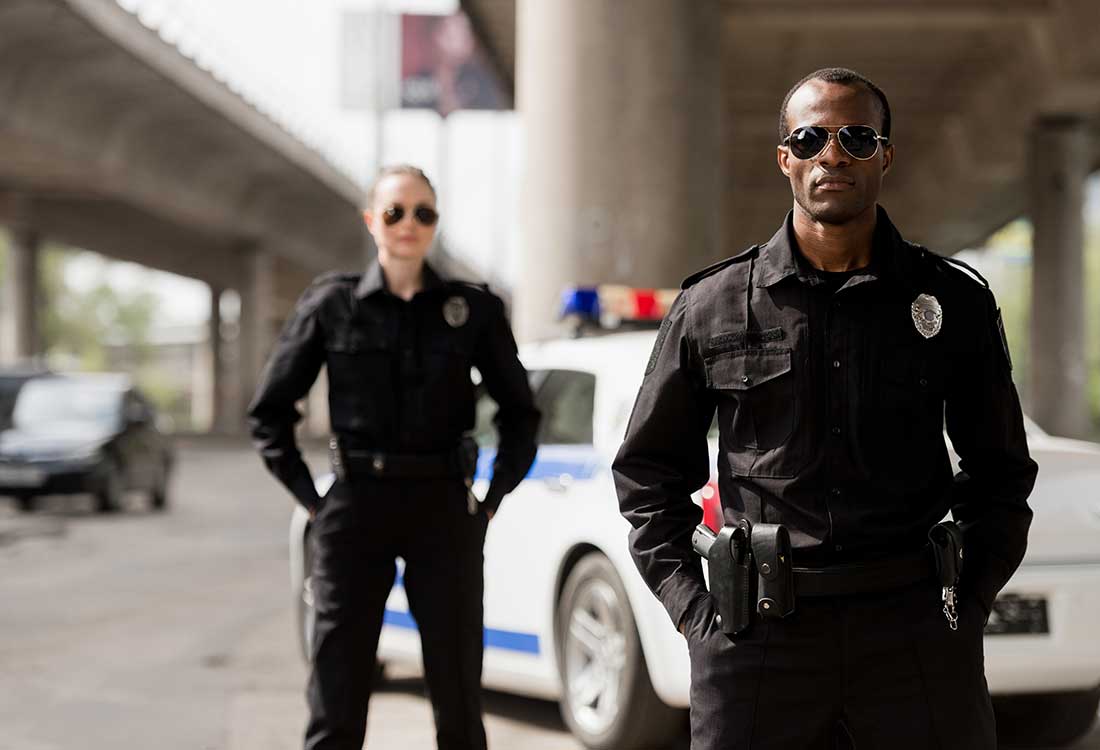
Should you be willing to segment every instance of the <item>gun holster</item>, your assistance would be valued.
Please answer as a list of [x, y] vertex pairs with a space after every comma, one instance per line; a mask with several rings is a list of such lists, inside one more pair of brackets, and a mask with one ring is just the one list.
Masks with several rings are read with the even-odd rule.
[[963, 567], [963, 532], [954, 521], [946, 521], [933, 526], [929, 532], [928, 537], [931, 543], [937, 575], [941, 586], [945, 588], [952, 588], [957, 586]]
[[754, 526], [743, 518], [736, 526], [725, 526], [716, 534], [703, 524], [699, 525], [693, 535], [693, 546], [696, 552], [707, 559], [710, 578], [710, 591], [718, 611], [720, 629], [727, 635], [737, 635], [749, 627], [754, 609], [762, 618], [777, 619], [788, 615], [795, 610], [794, 579], [789, 532], [783, 525], [762, 523]]
[[758, 578], [757, 613], [765, 618], [776, 619], [785, 617], [795, 610], [794, 578], [791, 557], [791, 544], [788, 530], [780, 524], [757, 523], [751, 530], [752, 555]]
[[710, 579], [710, 592], [717, 610], [719, 627], [726, 635], [735, 635], [747, 629], [751, 623], [751, 605], [756, 581], [753, 573], [750, 541], [752, 530], [751, 524], [743, 519], [737, 526], [724, 526], [716, 535], [704, 525], [700, 525], [693, 536], [693, 545], [698, 553], [707, 559]]
[[465, 481], [469, 486], [476, 475], [477, 469], [479, 451], [479, 447], [476, 441], [473, 437], [467, 435], [462, 438], [459, 445], [457, 453], [460, 471]]

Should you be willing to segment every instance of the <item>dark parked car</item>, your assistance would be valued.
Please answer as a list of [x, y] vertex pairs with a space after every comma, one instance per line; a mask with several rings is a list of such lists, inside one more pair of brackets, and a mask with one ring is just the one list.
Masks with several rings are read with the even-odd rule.
[[124, 492], [135, 490], [148, 493], [153, 508], [162, 509], [167, 505], [167, 488], [174, 457], [169, 443], [157, 428], [154, 409], [127, 376], [110, 374], [48, 375], [27, 378], [18, 389], [8, 422], [0, 434], [0, 494], [13, 496], [21, 510], [31, 510], [38, 495], [92, 493], [99, 511], [108, 513], [121, 507]]

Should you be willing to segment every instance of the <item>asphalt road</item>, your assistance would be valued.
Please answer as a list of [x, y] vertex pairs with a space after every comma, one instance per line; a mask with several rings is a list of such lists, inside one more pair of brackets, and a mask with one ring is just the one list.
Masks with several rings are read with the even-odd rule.
[[[151, 513], [141, 498], [131, 498], [131, 508], [112, 516], [96, 516], [88, 499], [48, 498], [39, 512], [20, 516], [5, 499], [0, 499], [0, 737], [0, 750], [114, 750], [134, 748], [165, 750], [288, 750], [299, 748], [306, 716], [302, 694], [306, 674], [293, 636], [286, 539], [290, 502], [243, 443], [193, 441], [182, 445], [168, 512]], [[372, 702], [367, 745], [375, 749], [428, 750], [434, 747], [431, 716], [419, 679], [395, 673]], [[487, 726], [491, 746], [511, 750], [580, 750], [565, 730], [554, 704], [492, 693], [487, 696]], [[1077, 750], [1100, 750], [1099, 730]]]
[[[303, 695], [305, 672], [293, 635], [288, 576], [287, 527], [291, 504], [243, 443], [218, 442], [183, 444], [168, 513], [152, 513], [138, 496], [124, 513], [106, 517], [93, 514], [89, 499], [47, 498], [40, 512], [20, 517], [7, 499], [0, 499], [0, 727], [0, 750], [113, 750], [139, 748], [167, 750], [289, 750], [300, 747], [306, 717]], [[397, 674], [371, 703], [368, 748], [434, 749], [432, 719], [419, 680]], [[555, 704], [490, 693], [487, 702], [487, 728], [494, 747], [539, 750], [578, 750], [564, 728]]]

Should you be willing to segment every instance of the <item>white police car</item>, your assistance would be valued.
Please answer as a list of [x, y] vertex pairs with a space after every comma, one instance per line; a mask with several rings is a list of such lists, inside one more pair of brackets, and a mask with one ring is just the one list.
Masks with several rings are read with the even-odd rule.
[[[628, 523], [619, 515], [610, 466], [621, 440], [654, 338], [652, 329], [546, 342], [524, 347], [521, 353], [543, 414], [538, 459], [524, 482], [507, 498], [489, 527], [485, 551], [485, 636], [484, 685], [494, 689], [559, 701], [567, 725], [587, 748], [652, 747], [684, 730], [690, 672], [685, 643], [637, 572], [627, 548]], [[1030, 447], [1041, 472], [1030, 502], [1035, 512], [1026, 560], [996, 602], [986, 633], [986, 672], [997, 710], [1000, 736], [1017, 744], [1065, 745], [1088, 731], [1097, 715], [1100, 689], [1100, 445], [1050, 437], [1029, 422]], [[675, 293], [602, 288], [577, 292], [568, 300], [571, 311], [609, 323], [648, 318], [658, 321]], [[419, 639], [399, 578], [388, 600], [378, 657], [384, 663], [420, 663]], [[291, 579], [304, 651], [311, 633], [307, 513], [298, 508], [290, 524]], [[482, 445], [477, 491], [484, 492], [495, 436], [489, 425], [495, 407], [486, 397], [479, 405], [479, 440]], [[717, 485], [711, 481], [697, 496], [712, 527], [719, 520]], [[319, 482], [323, 491], [332, 480], [329, 475]]]

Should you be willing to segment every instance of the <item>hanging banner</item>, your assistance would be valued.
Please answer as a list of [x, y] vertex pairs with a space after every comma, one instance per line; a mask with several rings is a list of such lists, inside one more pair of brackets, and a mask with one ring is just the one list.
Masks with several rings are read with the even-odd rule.
[[401, 72], [400, 95], [402, 108], [433, 109], [443, 116], [459, 109], [497, 110], [507, 108], [507, 100], [496, 74], [479, 45], [468, 17], [460, 12], [448, 16], [403, 14], [401, 18]]

